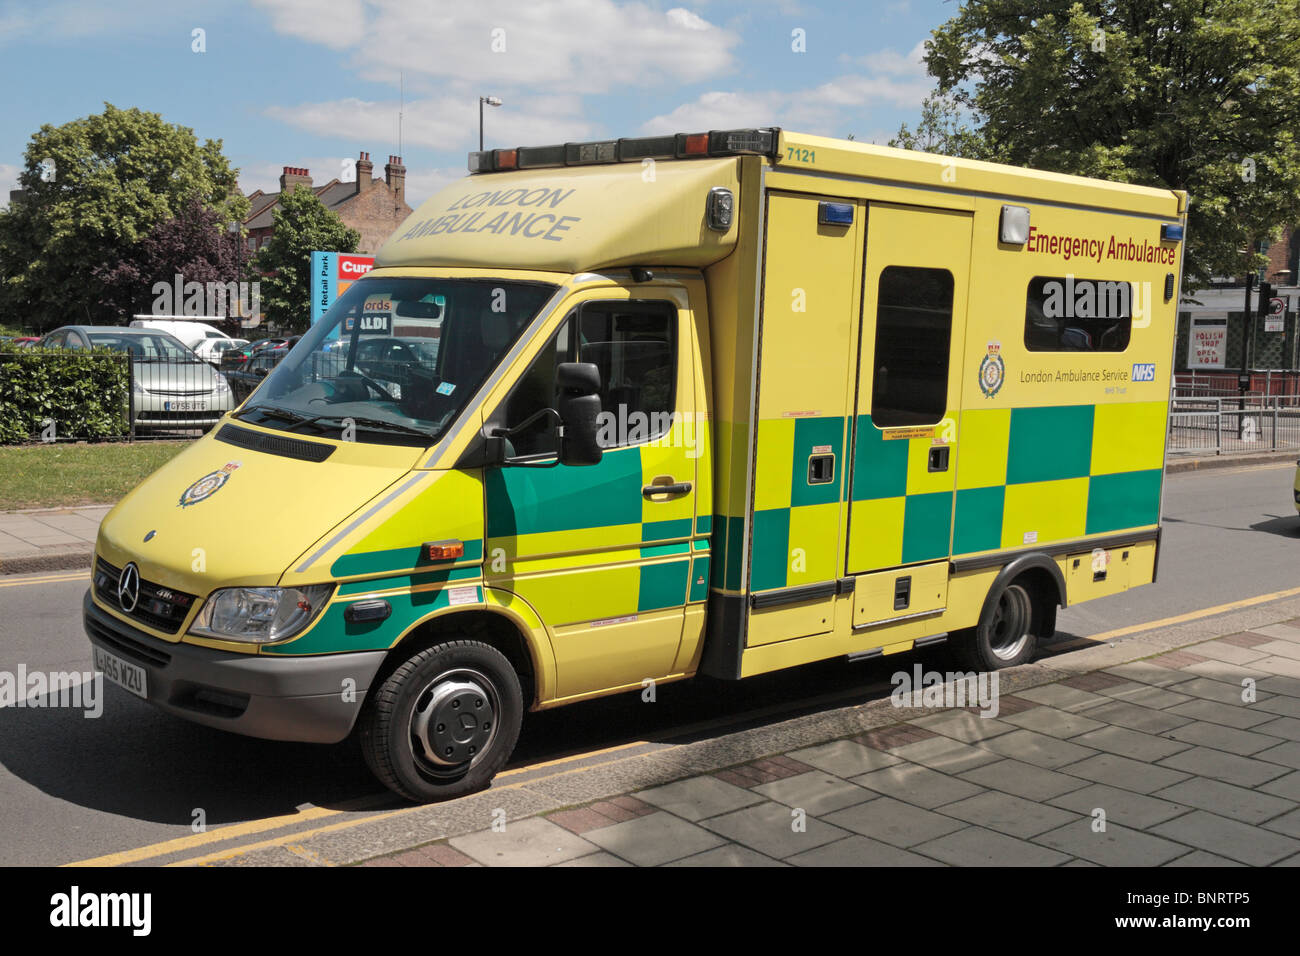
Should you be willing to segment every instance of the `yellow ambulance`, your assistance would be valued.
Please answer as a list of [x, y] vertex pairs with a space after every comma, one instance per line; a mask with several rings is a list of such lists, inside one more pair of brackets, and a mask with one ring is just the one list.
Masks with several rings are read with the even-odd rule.
[[412, 801], [446, 798], [484, 787], [512, 754], [524, 713], [702, 674], [734, 680], [819, 660], [896, 654], [946, 638], [979, 670], [1022, 664], [1054, 630], [1056, 609], [1153, 581], [1157, 568], [1167, 408], [1187, 195], [1181, 194], [761, 128], [472, 153], [469, 175], [428, 200], [381, 248], [374, 269], [345, 293], [243, 405], [123, 499], [102, 521], [83, 615], [99, 671], [174, 716], [260, 738], [334, 743], [355, 732], [378, 779]]

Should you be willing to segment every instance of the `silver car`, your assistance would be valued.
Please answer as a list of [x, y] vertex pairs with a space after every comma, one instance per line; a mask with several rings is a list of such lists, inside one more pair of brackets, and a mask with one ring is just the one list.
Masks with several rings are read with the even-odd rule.
[[142, 428], [189, 429], [210, 427], [236, 405], [227, 380], [172, 335], [155, 330], [122, 327], [66, 326], [49, 333], [38, 343], [39, 347], [82, 349], [101, 346], [132, 355], [132, 401], [135, 427]]

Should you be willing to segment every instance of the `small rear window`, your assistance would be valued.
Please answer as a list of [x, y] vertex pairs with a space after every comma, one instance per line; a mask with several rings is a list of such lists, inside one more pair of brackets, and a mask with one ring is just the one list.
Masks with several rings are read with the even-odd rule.
[[1066, 277], [1034, 277], [1028, 285], [1024, 342], [1029, 351], [1058, 352], [1124, 352], [1130, 342], [1133, 308], [1133, 288], [1129, 282]]

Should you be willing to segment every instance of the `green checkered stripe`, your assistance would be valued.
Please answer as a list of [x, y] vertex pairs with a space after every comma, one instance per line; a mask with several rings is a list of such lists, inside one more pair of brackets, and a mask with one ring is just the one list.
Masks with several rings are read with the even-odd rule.
[[488, 538], [494, 538], [640, 524], [642, 559], [681, 555], [683, 559], [643, 565], [640, 570], [638, 612], [681, 606], [684, 600], [692, 603], [705, 600], [710, 573], [709, 536], [713, 527], [710, 516], [659, 521], [644, 521], [643, 476], [640, 447], [608, 450], [596, 466], [492, 468], [485, 473]]
[[[963, 461], [973, 467], [981, 455], [1006, 455], [1004, 484], [908, 495], [908, 467], [925, 467], [922, 456], [909, 456], [909, 440], [884, 441], [868, 415], [857, 417], [851, 498], [855, 502], [903, 498], [903, 528], [873, 528], [871, 534], [902, 533], [902, 564], [941, 559], [950, 556], [1019, 546], [1021, 542], [1004, 542], [1003, 529], [1009, 506], [1008, 489], [1068, 479], [1087, 479], [1086, 512], [1082, 532], [1089, 535], [1157, 524], [1163, 470], [1155, 469], [1092, 475], [1095, 405], [1012, 408], [1006, 446], [984, 447], [969, 439], [956, 445], [956, 477], [960, 480]], [[1041, 495], [1020, 498], [1024, 516], [1049, 516], [1052, 505], [1051, 489], [1043, 489]]]
[[[789, 499], [783, 506], [758, 508], [753, 513], [750, 590], [758, 591], [835, 578], [839, 515], [818, 507], [842, 502], [844, 482], [844, 417], [798, 418], [793, 423], [793, 452], [789, 461], [773, 461], [759, 445], [757, 468], [789, 469]], [[719, 517], [719, 522], [726, 521], [728, 534], [725, 585], [729, 590], [741, 588], [739, 555], [743, 546], [743, 519]], [[828, 446], [836, 461], [834, 480], [823, 484], [810, 484], [808, 480], [808, 460], [817, 446]], [[791, 581], [791, 550], [800, 545], [802, 539], [792, 540], [792, 529], [808, 528], [811, 520], [811, 534], [803, 558], [806, 568], [798, 581]]]

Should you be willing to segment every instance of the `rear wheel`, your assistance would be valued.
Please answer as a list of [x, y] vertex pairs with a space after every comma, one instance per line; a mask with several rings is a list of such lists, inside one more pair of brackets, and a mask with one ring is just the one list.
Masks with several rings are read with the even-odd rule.
[[978, 625], [960, 634], [954, 646], [967, 666], [980, 671], [989, 671], [1015, 666], [1029, 661], [1035, 653], [1037, 640], [1034, 630], [1035, 620], [1033, 595], [1025, 585], [1017, 581], [1008, 585], [986, 607]]
[[411, 801], [424, 802], [453, 798], [485, 788], [505, 763], [515, 746], [522, 721], [523, 703], [519, 678], [505, 656], [493, 646], [473, 641], [451, 641], [422, 650], [396, 668], [370, 696], [361, 717], [360, 741], [367, 764], [383, 784]]

